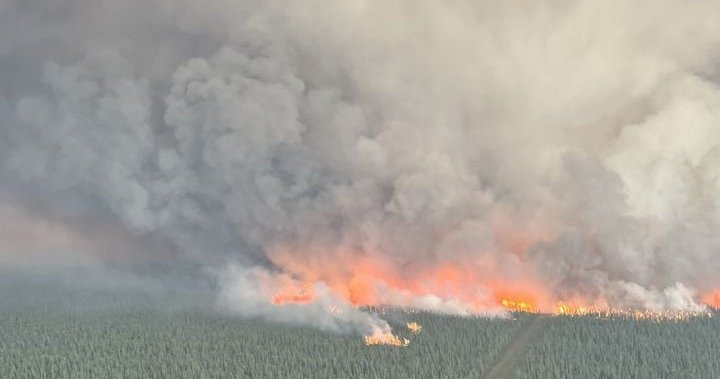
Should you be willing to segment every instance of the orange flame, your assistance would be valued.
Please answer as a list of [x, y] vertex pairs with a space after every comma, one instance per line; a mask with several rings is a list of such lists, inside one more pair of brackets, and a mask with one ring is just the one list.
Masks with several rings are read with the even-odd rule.
[[399, 347], [405, 347], [409, 345], [410, 341], [406, 338], [401, 338], [391, 333], [377, 333], [371, 336], [365, 336], [364, 338], [366, 346], [379, 345], [385, 345]]
[[582, 305], [575, 305], [569, 304], [562, 301], [557, 303], [554, 311], [554, 315], [569, 316], [580, 316], [588, 314], [592, 309]]
[[501, 305], [505, 308], [511, 311], [530, 313], [535, 313], [537, 312], [534, 305], [531, 303], [523, 301], [519, 301], [507, 299], [501, 299]]
[[410, 322], [406, 324], [408, 330], [415, 334], [419, 334], [422, 330], [422, 326], [416, 322]]
[[298, 288], [291, 285], [293, 284], [287, 284], [277, 293], [272, 298], [272, 304], [277, 305], [300, 304], [306, 304], [314, 301], [314, 295], [309, 285], [305, 284]]
[[[312, 303], [316, 298], [313, 289], [316, 284], [322, 284], [328, 294], [354, 307], [371, 307], [392, 306], [421, 309], [425, 306], [441, 311], [449, 307], [454, 311], [473, 313], [495, 312], [503, 309], [511, 311], [533, 313], [547, 313], [564, 316], [594, 315], [603, 317], [612, 315], [642, 319], [666, 318], [670, 319], [691, 317], [681, 312], [651, 312], [643, 310], [615, 309], [607, 305], [602, 298], [587, 299], [575, 297], [569, 298], [558, 298], [552, 295], [552, 286], [537, 278], [522, 265], [518, 265], [511, 260], [503, 264], [489, 260], [443, 262], [403, 263], [393, 262], [383, 255], [359, 251], [336, 250], [331, 248], [299, 253], [293, 248], [287, 246], [270, 249], [269, 258], [285, 272], [286, 281], [281, 281], [271, 301], [276, 305]], [[699, 297], [701, 301], [708, 306], [720, 309], [720, 289]]]
[[576, 317], [581, 316], [586, 316], [600, 318], [627, 318], [631, 319], [658, 322], [665, 322], [672, 321], [677, 322], [686, 321], [695, 318], [712, 317], [711, 313], [705, 310], [657, 310], [635, 309], [612, 308], [606, 304], [589, 306], [577, 305], [570, 304], [563, 302], [559, 302], [556, 306], [554, 314], [556, 316]]
[[[539, 282], [528, 273], [517, 271], [505, 279], [507, 270], [492, 262], [465, 262], [445, 263], [434, 265], [430, 262], [421, 264], [402, 265], [391, 263], [384, 257], [354, 252], [330, 250], [300, 254], [290, 249], [277, 248], [269, 253], [271, 260], [286, 272], [306, 283], [322, 283], [335, 296], [354, 306], [375, 306], [391, 305], [403, 307], [415, 307], [420, 299], [428, 299], [440, 311], [447, 303], [466, 312], [476, 313], [493, 312], [504, 308], [532, 312], [552, 309], [551, 302]], [[306, 301], [308, 296], [283, 296], [278, 299]]]
[[709, 307], [720, 310], [720, 289], [716, 289], [706, 294], [702, 297], [702, 302], [708, 306]]

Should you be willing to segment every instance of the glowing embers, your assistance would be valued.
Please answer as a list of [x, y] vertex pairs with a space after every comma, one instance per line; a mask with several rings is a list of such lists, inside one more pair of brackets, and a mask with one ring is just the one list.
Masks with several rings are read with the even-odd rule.
[[414, 334], [419, 334], [422, 330], [422, 326], [416, 322], [408, 322], [406, 325], [407, 329], [413, 333]]
[[502, 299], [500, 303], [505, 309], [512, 311], [518, 312], [533, 313], [538, 313], [535, 307], [532, 303], [524, 301], [520, 301], [507, 299]]
[[404, 347], [409, 346], [410, 340], [406, 338], [401, 338], [389, 332], [378, 332], [370, 336], [365, 336], [364, 339], [367, 346], [379, 345], [383, 345], [399, 347]]
[[309, 285], [305, 284], [299, 287], [288, 284], [282, 288], [279, 292], [274, 295], [271, 300], [274, 305], [303, 304], [313, 303], [315, 297], [311, 287]]

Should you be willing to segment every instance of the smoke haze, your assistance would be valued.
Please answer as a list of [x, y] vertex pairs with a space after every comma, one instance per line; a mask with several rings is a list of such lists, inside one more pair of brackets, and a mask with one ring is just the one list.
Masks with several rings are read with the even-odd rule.
[[720, 1], [506, 1], [152, 0], [102, 1], [0, 0], [0, 264], [29, 266], [53, 264], [191, 260], [218, 274], [221, 302], [238, 312], [292, 322], [267, 302], [274, 289], [260, 288], [261, 278], [276, 276], [313, 284], [322, 305], [346, 307], [346, 319], [319, 317], [314, 305], [298, 320], [331, 330], [383, 322], [347, 306], [385, 304], [460, 312], [496, 311], [501, 292], [530, 293], [541, 309], [561, 299], [655, 309], [697, 308], [700, 295], [720, 286], [720, 63]]

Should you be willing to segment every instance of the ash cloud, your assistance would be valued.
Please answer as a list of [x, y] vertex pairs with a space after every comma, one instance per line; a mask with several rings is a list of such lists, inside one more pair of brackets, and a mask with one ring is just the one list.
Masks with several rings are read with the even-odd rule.
[[[111, 220], [127, 241], [158, 237], [188, 258], [217, 269], [232, 260], [247, 268], [278, 269], [278, 252], [295, 251], [297, 261], [324, 262], [340, 251], [388, 262], [401, 277], [421, 268], [456, 262], [472, 267], [489, 280], [532, 277], [547, 285], [553, 297], [599, 298], [626, 305], [662, 309], [694, 306], [694, 293], [718, 286], [720, 240], [714, 234], [719, 224], [720, 97], [718, 67], [720, 5], [713, 2], [633, 1], [451, 1], [447, 2], [286, 0], [264, 1], [88, 1], [10, 0], [0, 3], [0, 124], [3, 191], [26, 186], [55, 207], [73, 209], [96, 220]], [[143, 249], [144, 258], [154, 260], [160, 249]], [[104, 253], [97, 260], [112, 260], [114, 253]], [[72, 233], [84, 234], [76, 223]]]

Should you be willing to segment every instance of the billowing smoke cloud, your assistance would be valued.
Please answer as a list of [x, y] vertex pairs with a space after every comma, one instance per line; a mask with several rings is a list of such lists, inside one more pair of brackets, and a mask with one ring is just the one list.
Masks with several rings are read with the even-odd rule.
[[0, 5], [0, 103], [3, 182], [34, 189], [36, 195], [65, 208], [90, 203], [97, 216], [121, 220], [130, 238], [160, 235], [187, 256], [215, 268], [237, 262], [223, 296], [237, 294], [239, 303], [248, 299], [249, 278], [275, 272], [320, 285], [324, 290], [358, 303], [436, 304], [425, 308], [494, 309], [500, 292], [543, 287], [535, 302], [576, 299], [655, 309], [695, 307], [699, 294], [719, 286], [720, 195], [720, 3], [659, 1], [443, 1], [213, 0], [91, 1], [9, 0]]
[[278, 276], [259, 268], [249, 269], [231, 264], [220, 274], [222, 290], [220, 294], [221, 303], [230, 311], [237, 312], [246, 316], [299, 325], [311, 325], [327, 331], [349, 333], [359, 332], [366, 335], [385, 334], [392, 332], [390, 326], [376, 315], [362, 311], [350, 306], [342, 299], [335, 298], [333, 294], [321, 284], [310, 290], [320, 295], [309, 304], [286, 304], [279, 306], [272, 302], [277, 290], [284, 285], [292, 284], [293, 279], [286, 276]]

